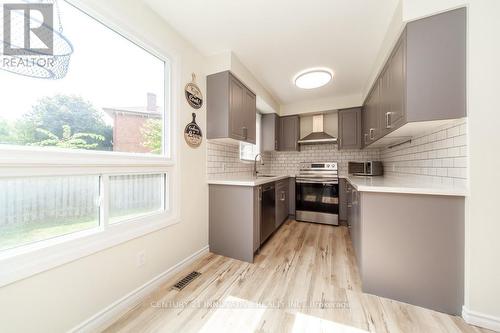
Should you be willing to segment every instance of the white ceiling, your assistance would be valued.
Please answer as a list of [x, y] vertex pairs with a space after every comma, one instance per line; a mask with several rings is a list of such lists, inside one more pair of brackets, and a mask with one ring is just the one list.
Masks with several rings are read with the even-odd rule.
[[[144, 0], [175, 29], [205, 55], [211, 55], [231, 50], [270, 93], [283, 105], [323, 98], [341, 97], [349, 95], [360, 94], [367, 82], [372, 71], [381, 44], [399, 0], [210, 0]], [[292, 80], [296, 73], [310, 67], [328, 67], [334, 71], [334, 80], [325, 86], [314, 90], [302, 90], [294, 86]]]

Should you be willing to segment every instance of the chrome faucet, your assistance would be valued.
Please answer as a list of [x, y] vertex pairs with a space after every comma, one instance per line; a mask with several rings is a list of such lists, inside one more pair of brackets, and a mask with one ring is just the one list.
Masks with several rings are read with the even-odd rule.
[[260, 164], [263, 165], [264, 165], [264, 163], [262, 155], [260, 153], [256, 154], [256, 155], [254, 159], [254, 176], [257, 177], [258, 177], [257, 163], [257, 159], [260, 155]]

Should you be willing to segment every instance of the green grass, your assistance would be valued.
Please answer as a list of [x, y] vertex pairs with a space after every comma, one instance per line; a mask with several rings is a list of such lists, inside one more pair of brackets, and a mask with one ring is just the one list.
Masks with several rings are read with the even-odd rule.
[[3, 250], [30, 243], [55, 237], [79, 231], [90, 229], [98, 226], [99, 224], [97, 217], [91, 216], [84, 217], [74, 217], [70, 219], [66, 218], [51, 219], [46, 221], [16, 224], [0, 227], [0, 250]]
[[[85, 216], [83, 217], [69, 217], [53, 219], [37, 222], [21, 223], [4, 226], [0, 226], [0, 251], [31, 243], [56, 237], [80, 231], [91, 229], [99, 226], [99, 221], [97, 216]], [[145, 214], [155, 212], [149, 209], [137, 209], [120, 211], [120, 216], [110, 217], [110, 223], [114, 223], [140, 216]]]

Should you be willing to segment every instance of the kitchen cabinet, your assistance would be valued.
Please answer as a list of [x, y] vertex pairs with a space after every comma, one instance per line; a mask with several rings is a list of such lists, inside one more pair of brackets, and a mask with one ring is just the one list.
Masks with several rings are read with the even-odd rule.
[[211, 252], [217, 254], [248, 262], [253, 262], [254, 254], [270, 236], [288, 218], [290, 207], [290, 188], [294, 183], [294, 179], [289, 177], [276, 181], [270, 181], [261, 185], [251, 186], [209, 184], [209, 247]]
[[349, 189], [350, 185], [349, 184], [345, 178], [341, 178], [339, 181], [339, 219], [345, 221], [349, 220], [348, 219], [348, 214], [347, 209], [348, 201]]
[[362, 149], [362, 142], [361, 137], [362, 133], [362, 129], [361, 108], [350, 108], [348, 109], [339, 110], [338, 115], [338, 149]]
[[207, 139], [218, 139], [243, 141], [256, 144], [256, 95], [249, 89], [230, 72], [226, 71], [207, 76]]
[[298, 143], [300, 136], [300, 119], [298, 115], [288, 116], [280, 117], [280, 132], [279, 145], [280, 151], [299, 151], [300, 147]]
[[276, 188], [275, 186], [276, 194], [276, 228], [278, 228], [287, 218], [289, 214], [289, 188], [290, 184], [288, 179], [284, 179], [276, 182]]
[[466, 8], [461, 8], [408, 23], [391, 53], [380, 74], [375, 81], [363, 104], [363, 139], [365, 146], [377, 147], [389, 145], [420, 134], [418, 131], [428, 131], [447, 122], [466, 116]]
[[457, 196], [359, 191], [352, 185], [348, 218], [352, 244], [361, 279], [363, 292], [455, 315], [461, 313], [463, 303], [464, 223], [465, 197]]
[[274, 113], [270, 114], [263, 114], [262, 117], [262, 151], [275, 151], [279, 150], [280, 136], [280, 118], [277, 114]]
[[380, 108], [381, 104], [380, 95], [380, 90], [381, 82], [377, 81], [373, 87], [365, 103], [364, 108], [365, 117], [364, 118], [365, 121], [363, 125], [363, 138], [365, 146], [370, 144], [378, 139], [380, 135], [380, 125], [379, 120]]

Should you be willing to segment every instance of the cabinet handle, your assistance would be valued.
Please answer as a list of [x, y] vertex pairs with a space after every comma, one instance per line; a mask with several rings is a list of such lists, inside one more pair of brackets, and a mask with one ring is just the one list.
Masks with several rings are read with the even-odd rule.
[[352, 205], [350, 204], [347, 205], [348, 208], [352, 208]]
[[258, 189], [258, 197], [259, 201], [262, 201], [262, 190], [260, 186]]
[[242, 133], [245, 140], [247, 139], [247, 131], [248, 133], [247, 127], [242, 127]]
[[369, 136], [370, 140], [374, 140], [374, 134], [375, 130], [374, 128], [370, 128], [369, 132]]
[[388, 129], [392, 128], [392, 112], [386, 112], [386, 128]]
[[338, 147], [341, 148], [342, 146], [342, 138], [339, 138], [338, 141]]

